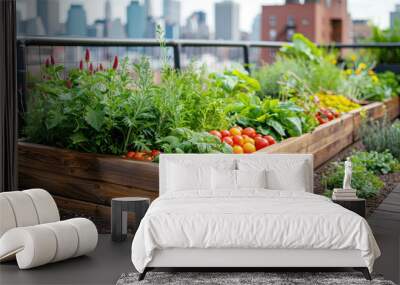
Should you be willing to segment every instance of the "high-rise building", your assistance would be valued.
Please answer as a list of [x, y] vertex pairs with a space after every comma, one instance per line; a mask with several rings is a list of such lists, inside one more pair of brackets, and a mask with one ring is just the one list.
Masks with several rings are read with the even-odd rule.
[[153, 0], [144, 0], [145, 14], [147, 19], [148, 18], [155, 18], [155, 16], [154, 5]]
[[60, 20], [59, 1], [57, 0], [36, 0], [37, 2], [37, 16], [41, 18], [43, 25], [47, 35], [52, 36], [59, 34], [60, 30]]
[[105, 4], [104, 11], [105, 17], [104, 19], [105, 23], [104, 27], [104, 31], [103, 33], [105, 37], [108, 37], [110, 32], [111, 27], [110, 27], [112, 19], [112, 11], [111, 4], [110, 0], [107, 0]]
[[180, 1], [176, 0], [164, 0], [163, 3], [163, 16], [165, 21], [170, 24], [180, 24], [181, 10], [181, 5]]
[[391, 12], [390, 15], [390, 27], [393, 28], [396, 22], [400, 22], [400, 4], [397, 4], [395, 7], [395, 11]]
[[231, 0], [223, 0], [225, 1], [215, 3], [215, 39], [220, 40], [240, 40], [239, 17], [239, 4]]
[[113, 38], [125, 38], [126, 36], [125, 30], [120, 18], [119, 18], [112, 20], [109, 24], [108, 37]]
[[91, 37], [105, 37], [106, 23], [105, 19], [97, 19], [93, 24], [88, 27], [87, 32], [88, 36]]
[[180, 37], [180, 27], [181, 5], [180, 1], [176, 0], [164, 0], [163, 3], [163, 16], [165, 23], [165, 37], [168, 39], [176, 39]]
[[261, 38], [261, 16], [259, 13], [254, 19], [252, 25], [251, 40], [255, 41], [259, 41]]
[[20, 0], [16, 1], [16, 9], [20, 12], [21, 18], [21, 20], [28, 20], [37, 17], [37, 5], [36, 0]]
[[86, 36], [87, 34], [87, 21], [86, 12], [83, 6], [78, 4], [72, 4], [68, 12], [66, 27], [66, 31], [67, 35], [80, 36]]
[[209, 30], [209, 28], [206, 22], [206, 13], [202, 11], [195, 11], [187, 18], [185, 26], [183, 28], [182, 34], [182, 38], [191, 39], [209, 39], [210, 35]]
[[145, 8], [144, 6], [140, 4], [138, 0], [133, 0], [129, 5], [127, 8], [127, 23], [126, 27], [127, 35], [130, 38], [142, 38], [145, 36], [146, 26], [147, 21], [146, 20], [146, 15]]

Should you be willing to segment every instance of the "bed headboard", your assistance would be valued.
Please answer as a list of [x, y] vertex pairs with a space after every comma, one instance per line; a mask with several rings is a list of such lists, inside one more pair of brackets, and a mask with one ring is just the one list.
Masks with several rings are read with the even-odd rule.
[[302, 181], [300, 181], [304, 187], [304, 191], [313, 193], [313, 154], [255, 154], [251, 155], [247, 154], [167, 154], [161, 154], [159, 162], [159, 194], [161, 195], [167, 192], [168, 175], [168, 170], [171, 169], [171, 165], [183, 165], [188, 167], [195, 166], [202, 166], [206, 165], [213, 166], [218, 165], [218, 167], [226, 165], [230, 168], [235, 169], [241, 169], [241, 166], [246, 167], [259, 167], [260, 165], [269, 169], [277, 170], [276, 172], [282, 174], [280, 179], [284, 179], [290, 176], [296, 177], [294, 172], [299, 170], [299, 166], [302, 170], [301, 178], [297, 175]]

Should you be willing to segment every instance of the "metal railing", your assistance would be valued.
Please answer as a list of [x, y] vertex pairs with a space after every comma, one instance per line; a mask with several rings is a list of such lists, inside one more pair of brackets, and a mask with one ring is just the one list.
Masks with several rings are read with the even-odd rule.
[[[18, 51], [17, 52], [17, 72], [18, 88], [20, 96], [20, 104], [24, 108], [25, 104], [26, 84], [27, 71], [26, 64], [26, 49], [31, 46], [64, 47], [74, 46], [75, 47], [160, 47], [160, 41], [153, 39], [121, 39], [99, 38], [83, 38], [61, 37], [18, 37], [17, 42]], [[288, 42], [262, 41], [236, 41], [214, 40], [166, 40], [162, 43], [167, 47], [171, 47], [173, 51], [172, 56], [174, 67], [178, 69], [182, 68], [182, 63], [181, 59], [182, 53], [182, 49], [188, 47], [238, 48], [242, 50], [242, 58], [237, 59], [238, 62], [242, 62], [245, 69], [250, 72], [250, 50], [254, 48], [263, 48], [278, 49], [285, 45], [292, 45]], [[378, 43], [334, 44], [318, 45], [321, 47], [333, 49], [400, 49], [400, 43]]]

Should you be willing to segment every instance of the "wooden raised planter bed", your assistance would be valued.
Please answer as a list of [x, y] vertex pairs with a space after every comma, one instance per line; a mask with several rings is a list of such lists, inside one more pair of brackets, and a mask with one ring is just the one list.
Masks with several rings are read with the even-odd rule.
[[[158, 164], [149, 162], [132, 161], [113, 156], [84, 153], [29, 143], [19, 142], [18, 148], [19, 154], [19, 188], [23, 189], [39, 187], [48, 190], [55, 198], [58, 205], [61, 209], [69, 210], [77, 214], [103, 218], [109, 221], [110, 211], [110, 202], [112, 197], [133, 196], [147, 197], [153, 199], [158, 196]], [[357, 140], [357, 130], [360, 126], [361, 120], [360, 110], [356, 110], [319, 127], [312, 132], [301, 136], [289, 139], [260, 151], [257, 153], [314, 153], [314, 166], [318, 167]], [[383, 118], [386, 114], [392, 120], [400, 115], [400, 98], [395, 98], [383, 103], [374, 103], [363, 107], [368, 117], [375, 119]]]

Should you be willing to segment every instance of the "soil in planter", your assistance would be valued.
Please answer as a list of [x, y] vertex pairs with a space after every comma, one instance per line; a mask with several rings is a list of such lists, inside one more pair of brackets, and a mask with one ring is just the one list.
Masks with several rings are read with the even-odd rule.
[[[368, 218], [380, 204], [400, 183], [400, 172], [385, 175], [381, 175], [380, 177], [384, 183], [384, 187], [376, 197], [367, 199], [367, 205], [366, 214]], [[364, 148], [361, 142], [358, 142], [348, 147], [339, 153], [333, 158], [322, 165], [316, 170], [314, 172], [314, 192], [317, 194], [323, 195], [325, 190], [325, 186], [321, 182], [322, 175], [326, 172], [329, 167], [330, 163], [336, 161], [341, 161], [352, 154], [353, 151], [364, 150]]]

